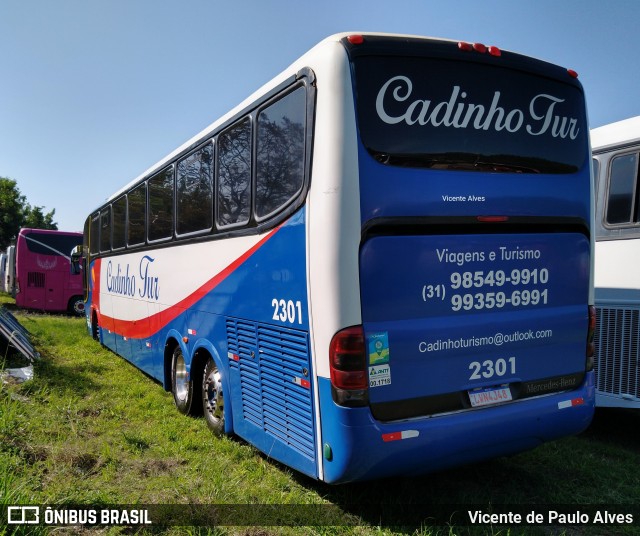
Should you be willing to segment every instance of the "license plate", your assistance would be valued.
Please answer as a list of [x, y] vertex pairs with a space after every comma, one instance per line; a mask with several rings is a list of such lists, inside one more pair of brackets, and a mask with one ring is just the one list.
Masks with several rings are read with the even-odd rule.
[[509, 386], [505, 385], [500, 385], [502, 386], [477, 389], [468, 391], [469, 396], [472, 407], [478, 407], [491, 405], [511, 401], [513, 400]]

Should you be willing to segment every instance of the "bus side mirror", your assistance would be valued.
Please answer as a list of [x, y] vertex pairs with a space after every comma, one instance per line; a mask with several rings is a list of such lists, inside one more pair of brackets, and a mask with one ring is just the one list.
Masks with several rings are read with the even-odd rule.
[[73, 248], [71, 252], [71, 275], [77, 275], [81, 273], [82, 248], [80, 245]]

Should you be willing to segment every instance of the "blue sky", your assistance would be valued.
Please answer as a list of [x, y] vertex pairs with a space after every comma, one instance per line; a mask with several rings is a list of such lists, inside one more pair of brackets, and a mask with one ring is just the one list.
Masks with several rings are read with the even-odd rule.
[[55, 219], [62, 230], [81, 230], [86, 216], [103, 200], [248, 96], [325, 36], [342, 31], [376, 31], [406, 33], [479, 42], [534, 56], [576, 70], [585, 87], [591, 128], [640, 114], [639, 90], [640, 60], [637, 47], [640, 1], [634, 0], [321, 0], [0, 0], [0, 176], [12, 177], [31, 204], [56, 209]]

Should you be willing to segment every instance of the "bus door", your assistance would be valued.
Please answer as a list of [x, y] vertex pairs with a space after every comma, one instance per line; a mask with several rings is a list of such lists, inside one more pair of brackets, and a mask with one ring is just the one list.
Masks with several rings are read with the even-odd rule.
[[591, 198], [590, 173], [584, 100], [580, 85], [563, 69], [550, 68], [545, 77], [527, 71], [526, 61], [511, 53], [491, 58], [461, 54], [455, 43], [450, 50], [417, 48], [414, 56], [396, 57], [382, 38], [371, 55], [363, 48], [352, 47], [360, 145], [359, 153], [362, 233], [360, 256], [361, 299], [372, 411], [377, 420], [386, 421], [474, 409], [579, 387], [585, 378], [591, 271], [590, 244]]
[[46, 273], [42, 271], [29, 270], [25, 272], [26, 277], [26, 281], [20, 281], [20, 292], [23, 293], [23, 298], [19, 301], [26, 307], [37, 309], [44, 309], [46, 305], [46, 290], [47, 286], [46, 281]]
[[64, 263], [62, 257], [56, 257], [57, 262], [55, 266], [45, 272], [45, 298], [44, 308], [52, 310], [60, 310], [65, 301], [64, 299], [69, 273], [69, 267], [67, 263]]

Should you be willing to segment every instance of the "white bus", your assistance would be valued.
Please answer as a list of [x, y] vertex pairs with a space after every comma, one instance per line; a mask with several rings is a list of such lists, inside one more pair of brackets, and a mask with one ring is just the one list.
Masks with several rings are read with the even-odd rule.
[[4, 292], [5, 290], [5, 282], [7, 261], [7, 257], [6, 253], [2, 252], [1, 254], [0, 252], [0, 291]]
[[594, 326], [592, 249], [593, 186], [584, 93], [575, 71], [484, 44], [404, 36], [342, 34], [326, 39], [248, 99], [88, 213], [85, 230], [87, 328], [95, 338], [164, 384], [182, 413], [202, 413], [213, 432], [237, 435], [276, 459], [312, 477], [331, 483], [422, 473], [533, 448], [543, 442], [579, 432], [589, 426], [594, 408], [592, 338]]
[[3, 287], [2, 287], [5, 292], [15, 297], [15, 246], [12, 245], [7, 248], [6, 252], [5, 267], [4, 278], [2, 282]]
[[640, 194], [639, 173], [640, 151], [640, 117], [635, 117], [590, 130], [597, 200], [596, 218], [595, 293], [597, 312], [596, 347], [596, 405], [606, 407], [640, 408]]

